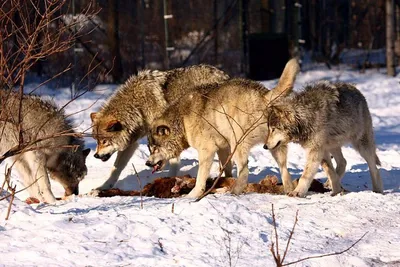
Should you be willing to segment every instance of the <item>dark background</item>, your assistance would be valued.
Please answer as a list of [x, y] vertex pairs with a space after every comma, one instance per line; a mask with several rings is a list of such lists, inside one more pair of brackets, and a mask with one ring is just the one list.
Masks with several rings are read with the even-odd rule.
[[[245, 76], [256, 79], [266, 79], [278, 77], [287, 59], [292, 56], [300, 56], [305, 68], [318, 61], [329, 67], [343, 62], [361, 70], [371, 67], [383, 67], [385, 63], [385, 0], [214, 0], [97, 0], [96, 5], [101, 9], [97, 16], [87, 23], [86, 30], [91, 33], [81, 37], [75, 47], [80, 48], [76, 54], [75, 70], [63, 76], [66, 83], [84, 76], [94, 54], [100, 65], [87, 79], [92, 83], [122, 82], [142, 68], [167, 69], [201, 63], [212, 64], [236, 76]], [[59, 54], [40, 62], [30, 71], [34, 74], [45, 77], [55, 75], [74, 59], [74, 49], [65, 53]], [[75, 0], [75, 13], [88, 3], [84, 0]], [[396, 20], [400, 18], [398, 1], [394, 4]], [[398, 26], [395, 31], [395, 38], [400, 38]], [[173, 16], [164, 20], [164, 14]], [[72, 12], [69, 6], [66, 12]]]

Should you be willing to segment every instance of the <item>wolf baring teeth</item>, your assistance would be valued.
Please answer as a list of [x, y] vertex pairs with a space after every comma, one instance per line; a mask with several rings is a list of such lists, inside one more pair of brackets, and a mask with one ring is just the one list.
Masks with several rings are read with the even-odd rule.
[[[198, 86], [211, 83], [220, 83], [229, 79], [229, 76], [222, 71], [214, 67], [206, 65], [197, 65], [189, 67], [175, 69], [167, 71], [152, 71], [148, 70], [142, 71], [127, 80], [98, 112], [91, 114], [93, 136], [97, 142], [95, 157], [103, 161], [107, 161], [111, 157], [113, 153], [117, 152], [117, 156], [114, 165], [108, 178], [100, 187], [93, 191], [94, 194], [100, 190], [112, 188], [118, 179], [120, 174], [125, 167], [132, 156], [138, 145], [137, 141], [141, 138], [147, 135], [149, 126], [155, 119], [161, 115], [170, 104], [185, 96]], [[179, 159], [175, 158], [170, 160], [170, 165], [169, 176], [176, 176], [178, 168]], [[166, 162], [162, 162], [156, 170], [158, 170], [164, 166]]]
[[[320, 82], [306, 86], [304, 90], [289, 97], [280, 97], [270, 107], [268, 113], [268, 128], [264, 148], [269, 149], [276, 149], [290, 142], [298, 143], [306, 150], [307, 156], [306, 166], [296, 188], [288, 195], [303, 197], [307, 192], [320, 164], [328, 177], [328, 182], [332, 189], [332, 196], [342, 191], [340, 181], [345, 172], [346, 162], [342, 154], [341, 147], [346, 144], [350, 143], [368, 163], [372, 181], [373, 192], [383, 193], [383, 184], [377, 167], [380, 163], [376, 150], [371, 117], [366, 100], [360, 91], [352, 85], [345, 83], [338, 83]], [[331, 160], [331, 154], [337, 163], [336, 169], [334, 169]]]
[[[227, 161], [231, 152], [238, 169], [238, 179], [231, 193], [240, 194], [246, 188], [249, 170], [247, 165], [250, 149], [255, 145], [261, 143], [265, 140], [265, 133], [267, 129], [265, 111], [270, 102], [279, 96], [289, 94], [292, 90], [295, 78], [299, 70], [299, 66], [296, 60], [292, 59], [287, 63], [277, 86], [273, 90], [268, 90], [258, 82], [242, 79], [233, 79], [217, 85], [209, 85], [201, 86], [196, 90], [169, 107], [160, 118], [154, 121], [150, 128], [150, 133], [148, 137], [151, 148], [151, 154], [147, 162], [148, 166], [154, 166], [171, 158], [179, 156], [182, 151], [190, 146], [195, 148], [199, 155], [199, 168], [195, 186], [187, 196], [195, 198], [200, 196], [204, 191], [215, 153], [217, 153], [221, 163], [226, 163], [231, 171], [231, 163]], [[293, 191], [293, 187], [289, 173], [286, 166], [286, 159], [287, 147], [283, 145], [271, 151], [280, 168], [283, 184], [287, 192]]]

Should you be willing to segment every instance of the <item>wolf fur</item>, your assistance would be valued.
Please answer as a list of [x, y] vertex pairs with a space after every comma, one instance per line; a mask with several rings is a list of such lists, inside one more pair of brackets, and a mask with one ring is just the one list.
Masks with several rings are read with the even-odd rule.
[[[93, 136], [97, 141], [95, 157], [105, 161], [109, 159], [114, 152], [117, 152], [117, 157], [109, 177], [96, 191], [112, 188], [118, 179], [120, 174], [137, 148], [137, 140], [143, 137], [148, 133], [149, 125], [158, 117], [163, 113], [170, 104], [185, 96], [197, 86], [212, 83], [219, 83], [228, 80], [229, 76], [222, 71], [214, 67], [206, 65], [198, 65], [189, 67], [175, 69], [168, 71], [153, 71], [147, 70], [139, 72], [138, 74], [129, 78], [106, 103], [99, 112], [91, 114]], [[175, 177], [178, 170], [177, 159], [171, 159], [172, 162], [169, 175]]]
[[[340, 181], [345, 172], [346, 162], [341, 151], [341, 147], [349, 142], [353, 147], [367, 161], [372, 179], [373, 192], [383, 193], [383, 184], [377, 167], [380, 163], [376, 150], [371, 117], [366, 100], [360, 91], [348, 83], [338, 83], [320, 82], [315, 84], [306, 86], [304, 90], [290, 97], [281, 97], [270, 106], [268, 128], [264, 148], [275, 149], [290, 142], [299, 143], [307, 152], [307, 162], [297, 187], [289, 195], [302, 197], [306, 194], [320, 163], [327, 174], [329, 182], [332, 188], [332, 196], [342, 191]], [[331, 160], [331, 153], [337, 163], [336, 171], [333, 167]]]
[[[78, 194], [79, 182], [83, 179], [87, 172], [85, 160], [91, 149], [83, 149], [84, 145], [83, 139], [74, 135], [73, 127], [70, 121], [66, 119], [63, 112], [58, 110], [53, 102], [42, 100], [38, 96], [28, 95], [23, 95], [21, 115], [22, 119], [22, 135], [24, 143], [30, 143], [41, 138], [50, 137], [59, 133], [72, 134], [69, 136], [61, 136], [47, 139], [27, 147], [30, 151], [24, 152], [11, 158], [14, 162], [14, 166], [22, 178], [25, 186], [33, 185], [27, 189], [31, 197], [35, 197], [44, 202], [51, 203], [56, 201], [51, 189], [48, 173], [49, 171], [51, 177], [58, 182], [64, 187], [66, 196], [73, 194]], [[19, 127], [18, 122], [19, 100], [19, 94], [8, 90], [0, 90], [1, 111], [0, 116], [0, 153], [4, 154], [13, 147], [19, 144]]]
[[[270, 91], [258, 82], [242, 79], [233, 79], [219, 85], [211, 85], [203, 86], [167, 109], [162, 116], [152, 124], [149, 137], [150, 156], [147, 164], [154, 166], [161, 165], [170, 158], [178, 157], [183, 150], [189, 147], [194, 147], [199, 153], [199, 168], [195, 186], [188, 196], [195, 198], [201, 196], [205, 189], [207, 180], [215, 153], [217, 152], [220, 160], [224, 165], [231, 152], [237, 167], [238, 179], [231, 192], [237, 194], [242, 193], [247, 184], [249, 171], [247, 166], [249, 150], [255, 145], [264, 141], [267, 128], [265, 113], [267, 107], [277, 96], [289, 94], [292, 89], [295, 78], [299, 68], [297, 61], [293, 59], [287, 63], [277, 87]], [[286, 146], [282, 146], [278, 149], [270, 151], [279, 165], [285, 190], [289, 191], [293, 189], [290, 176], [286, 166]]]

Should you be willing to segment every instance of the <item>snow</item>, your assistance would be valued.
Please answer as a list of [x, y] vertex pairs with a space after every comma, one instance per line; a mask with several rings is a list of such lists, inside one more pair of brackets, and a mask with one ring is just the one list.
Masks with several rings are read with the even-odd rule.
[[[58, 201], [55, 205], [41, 204], [29, 206], [22, 201], [27, 197], [26, 192], [21, 192], [13, 204], [10, 220], [4, 220], [8, 205], [8, 201], [0, 201], [0, 266], [212, 266], [275, 266], [269, 249], [274, 239], [271, 207], [274, 203], [280, 247], [282, 255], [297, 210], [299, 219], [285, 261], [290, 262], [301, 258], [344, 250], [366, 233], [365, 237], [349, 251], [340, 255], [308, 260], [293, 266], [400, 266], [400, 94], [399, 77], [390, 78], [373, 69], [362, 74], [342, 67], [334, 70], [319, 69], [299, 74], [295, 89], [300, 90], [305, 83], [323, 79], [355, 83], [366, 97], [372, 114], [379, 156], [382, 162], [381, 173], [384, 182], [385, 194], [372, 193], [370, 176], [366, 162], [349, 146], [342, 149], [348, 165], [342, 185], [351, 192], [344, 195], [332, 197], [328, 194], [310, 194], [304, 199], [264, 194], [253, 194], [237, 196], [216, 194], [208, 196], [199, 202], [186, 199], [167, 199], [143, 198], [143, 209], [140, 208], [141, 197], [94, 198], [89, 196], [75, 197], [68, 200]], [[90, 112], [94, 112], [114, 90], [116, 86], [101, 86], [66, 107], [67, 114], [86, 109], [72, 116], [80, 130], [90, 129]], [[138, 184], [132, 165], [137, 169], [143, 184], [150, 182], [155, 178], [167, 174], [167, 170], [152, 175], [145, 163], [149, 153], [143, 139], [116, 186], [124, 190], [138, 189]], [[80, 193], [86, 193], [103, 182], [111, 169], [115, 157], [104, 163], [93, 157], [94, 139], [87, 138], [87, 145], [93, 150], [88, 158], [88, 176], [81, 182]], [[249, 159], [250, 181], [256, 182], [268, 174], [278, 174], [278, 168], [271, 155], [260, 146], [253, 148]], [[289, 170], [294, 178], [300, 177], [305, 162], [303, 148], [294, 144], [289, 147]], [[182, 152], [182, 163], [181, 172], [196, 176], [197, 167], [197, 153], [193, 148]], [[41, 87], [38, 92], [46, 97], [52, 98], [61, 106], [68, 102], [71, 94], [67, 88], [56, 93]], [[64, 193], [60, 185], [52, 183], [53, 190], [58, 197]], [[215, 158], [211, 176], [217, 176], [218, 164]], [[275, 86], [277, 80], [263, 82], [268, 87]], [[326, 179], [321, 170], [316, 177]], [[18, 183], [18, 175], [13, 172], [13, 180]]]

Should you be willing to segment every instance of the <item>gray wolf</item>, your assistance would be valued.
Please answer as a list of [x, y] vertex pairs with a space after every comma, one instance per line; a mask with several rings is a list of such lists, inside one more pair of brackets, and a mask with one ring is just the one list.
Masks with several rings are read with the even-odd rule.
[[[264, 148], [273, 150], [292, 142], [298, 143], [306, 150], [307, 158], [306, 165], [297, 187], [288, 195], [304, 197], [318, 169], [320, 163], [327, 174], [329, 182], [332, 188], [332, 196], [342, 191], [340, 180], [345, 173], [346, 162], [341, 151], [341, 147], [349, 142], [353, 147], [367, 161], [372, 179], [373, 192], [383, 193], [383, 184], [377, 166], [380, 162], [376, 154], [376, 150], [371, 117], [366, 100], [360, 91], [348, 83], [338, 83], [320, 82], [315, 84], [306, 86], [304, 90], [289, 97], [280, 97], [270, 106], [268, 114], [268, 130], [266, 136]], [[332, 167], [331, 154], [335, 159], [337, 166], [336, 170]]]
[[[105, 161], [109, 159], [113, 153], [117, 152], [117, 157], [110, 175], [108, 179], [100, 187], [92, 192], [112, 188], [117, 181], [120, 174], [127, 164], [129, 160], [138, 146], [137, 141], [148, 133], [149, 125], [166, 110], [169, 105], [177, 101], [197, 86], [212, 83], [219, 83], [228, 80], [229, 76], [222, 71], [214, 67], [206, 65], [196, 65], [190, 67], [173, 69], [168, 71], [153, 71], [147, 70], [139, 72], [138, 74], [129, 78], [115, 93], [99, 111], [91, 114], [93, 136], [97, 142], [95, 157]], [[171, 159], [171, 165], [169, 176], [176, 176], [177, 170], [177, 159]]]
[[[31, 197], [35, 197], [44, 202], [51, 203], [56, 201], [51, 189], [48, 173], [49, 172], [52, 179], [60, 183], [65, 188], [65, 196], [73, 194], [78, 194], [79, 182], [83, 179], [87, 172], [85, 160], [91, 149], [83, 149], [84, 145], [83, 139], [75, 134], [72, 124], [56, 106], [50, 101], [43, 100], [37, 96], [29, 95], [23, 95], [21, 114], [22, 120], [22, 135], [24, 143], [31, 143], [39, 139], [45, 139], [39, 142], [29, 145], [26, 152], [12, 157], [16, 170], [22, 178], [25, 186], [33, 185], [27, 189]], [[8, 90], [0, 90], [1, 111], [0, 116], [0, 153], [3, 154], [19, 143], [18, 117], [19, 105], [19, 94]], [[61, 136], [58, 134], [71, 134]], [[53, 138], [54, 134], [59, 136]]]
[[[249, 170], [247, 164], [250, 150], [255, 144], [263, 143], [267, 127], [265, 113], [267, 107], [277, 96], [289, 94], [292, 89], [295, 78], [299, 70], [298, 62], [294, 58], [287, 63], [277, 86], [270, 91], [258, 82], [242, 79], [232, 79], [218, 85], [206, 85], [189, 94], [167, 109], [161, 117], [154, 121], [150, 129], [149, 139], [150, 155], [147, 164], [157, 169], [163, 166], [168, 159], [178, 157], [183, 150], [189, 147], [195, 148], [199, 155], [199, 168], [195, 188], [186, 196], [196, 198], [201, 196], [205, 189], [207, 180], [215, 153], [218, 153], [219, 158], [222, 163], [228, 162], [229, 155], [233, 153], [233, 159], [237, 166], [238, 179], [232, 190], [233, 194], [240, 194], [246, 188]], [[286, 166], [286, 153], [287, 147], [283, 145], [271, 152], [279, 165], [285, 190], [289, 191], [293, 189], [290, 176]]]

